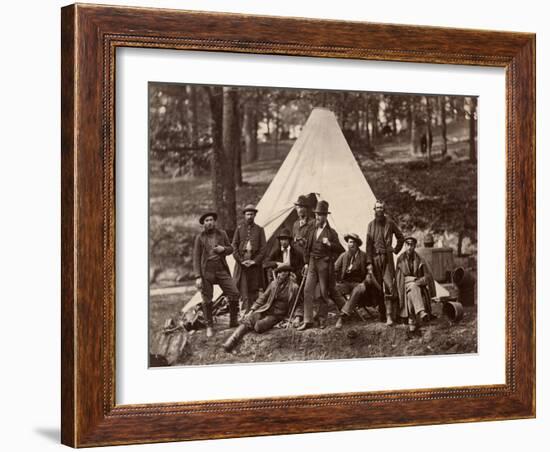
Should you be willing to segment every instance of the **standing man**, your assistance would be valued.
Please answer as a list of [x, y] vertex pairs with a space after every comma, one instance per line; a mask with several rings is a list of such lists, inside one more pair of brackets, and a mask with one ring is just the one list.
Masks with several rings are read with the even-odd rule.
[[304, 330], [313, 326], [313, 305], [316, 287], [319, 283], [321, 299], [321, 304], [318, 315], [319, 325], [321, 329], [325, 327], [329, 303], [332, 299], [339, 310], [345, 305], [345, 300], [335, 287], [335, 282], [333, 272], [334, 261], [342, 249], [336, 231], [330, 227], [327, 220], [329, 205], [327, 201], [320, 200], [315, 210], [315, 227], [310, 230], [305, 249], [305, 267], [306, 275], [304, 301], [304, 320], [297, 330]]
[[396, 265], [396, 275], [397, 287], [399, 295], [399, 314], [401, 318], [408, 319], [409, 331], [410, 336], [418, 335], [419, 331], [417, 328], [417, 318], [423, 323], [429, 322], [431, 315], [431, 298], [435, 296], [435, 285], [431, 269], [424, 259], [415, 251], [417, 240], [413, 237], [407, 237], [405, 240], [405, 252], [398, 257]]
[[308, 236], [311, 228], [314, 227], [315, 221], [310, 215], [310, 206], [307, 197], [303, 195], [300, 195], [294, 205], [298, 218], [293, 224], [292, 233], [293, 244], [295, 249], [300, 253], [303, 259]]
[[225, 231], [216, 228], [217, 212], [207, 212], [200, 217], [199, 222], [203, 227], [203, 231], [197, 235], [194, 242], [193, 263], [197, 289], [201, 291], [202, 301], [202, 308], [206, 324], [206, 336], [210, 338], [213, 334], [212, 301], [214, 284], [218, 284], [229, 301], [230, 319], [230, 327], [236, 327], [238, 323], [238, 302], [240, 295], [230, 273], [225, 257], [234, 251]]
[[353, 313], [356, 307], [367, 304], [368, 300], [368, 294], [367, 290], [368, 282], [365, 282], [368, 276], [366, 253], [359, 249], [363, 242], [356, 233], [348, 233], [344, 238], [348, 246], [348, 250], [340, 255], [335, 264], [336, 289], [345, 297], [349, 297], [343, 307], [335, 328], [341, 328]]
[[[394, 302], [397, 298], [397, 290], [395, 280], [395, 269], [394, 265], [393, 254], [398, 255], [402, 248], [404, 241], [404, 236], [394, 221], [386, 216], [384, 203], [380, 201], [376, 201], [374, 209], [375, 213], [375, 219], [368, 224], [366, 243], [366, 249], [368, 268], [368, 272], [373, 274], [375, 285], [379, 287], [378, 293], [379, 309], [381, 320], [386, 319], [386, 324], [389, 326], [393, 325], [394, 311]], [[394, 235], [396, 239], [396, 243], [395, 247], [392, 246]]]
[[266, 245], [266, 238], [264, 229], [254, 222], [257, 210], [253, 205], [248, 205], [243, 209], [244, 221], [236, 230], [232, 241], [233, 253], [236, 262], [234, 276], [235, 282], [241, 294], [242, 304], [242, 309], [245, 314], [249, 311], [251, 305], [257, 298], [260, 290], [264, 288], [262, 263]]
[[[300, 195], [294, 204], [298, 219], [294, 222], [292, 230], [292, 243], [294, 248], [300, 256], [301, 264], [296, 270], [297, 278], [297, 282], [300, 286], [301, 281], [304, 276], [302, 273], [305, 262], [304, 257], [305, 249], [310, 230], [315, 226], [315, 221], [310, 212], [311, 206], [307, 196], [303, 195]], [[301, 294], [295, 310], [294, 319], [291, 319], [294, 327], [299, 327], [303, 321], [304, 309], [304, 305], [303, 294]]]

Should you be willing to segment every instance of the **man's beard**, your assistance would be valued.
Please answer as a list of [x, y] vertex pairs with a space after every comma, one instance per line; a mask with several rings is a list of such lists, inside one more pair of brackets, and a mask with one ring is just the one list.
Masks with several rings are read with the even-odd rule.
[[249, 225], [253, 224], [254, 220], [254, 218], [247, 218], [246, 221], [247, 224]]
[[385, 217], [385, 214], [382, 212], [375, 212], [375, 220], [379, 222], [383, 221]]

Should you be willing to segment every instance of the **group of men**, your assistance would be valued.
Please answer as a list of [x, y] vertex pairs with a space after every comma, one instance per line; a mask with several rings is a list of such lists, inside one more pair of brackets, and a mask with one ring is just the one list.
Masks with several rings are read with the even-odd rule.
[[[375, 219], [368, 224], [365, 253], [360, 248], [363, 242], [357, 234], [349, 232], [344, 237], [348, 249], [344, 252], [337, 233], [328, 222], [329, 202], [321, 200], [311, 207], [312, 197], [301, 195], [295, 203], [297, 217], [291, 231], [283, 227], [277, 235], [278, 244], [272, 250], [268, 249], [264, 229], [254, 222], [257, 210], [252, 204], [243, 209], [244, 222], [236, 229], [231, 243], [225, 231], [216, 227], [217, 213], [208, 211], [198, 219], [204, 230], [195, 238], [193, 260], [197, 288], [201, 291], [203, 312], [206, 324], [206, 334], [209, 338], [214, 334], [212, 312], [213, 285], [218, 283], [229, 303], [229, 327], [236, 328], [223, 345], [229, 352], [247, 332], [254, 330], [261, 334], [287, 318], [298, 331], [316, 327], [326, 328], [329, 306], [334, 303], [339, 313], [335, 327], [340, 328], [365, 307], [377, 308], [380, 320], [391, 326], [396, 321], [408, 322], [410, 335], [418, 335], [418, 324], [432, 319], [430, 300], [435, 294], [435, 285], [431, 271], [425, 260], [415, 251], [417, 238], [404, 236], [395, 222], [386, 215], [384, 203], [377, 201], [375, 205]], [[233, 278], [225, 258], [231, 253], [236, 261]], [[404, 245], [405, 249], [394, 264], [394, 256], [399, 254]], [[270, 283], [265, 284], [266, 274], [273, 277]]]

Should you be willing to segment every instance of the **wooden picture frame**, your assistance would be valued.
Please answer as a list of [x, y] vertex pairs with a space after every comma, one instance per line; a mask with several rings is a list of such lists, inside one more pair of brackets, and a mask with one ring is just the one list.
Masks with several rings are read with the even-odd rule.
[[[227, 14], [77, 4], [62, 8], [62, 366], [62, 443], [75, 447], [188, 440], [492, 420], [535, 417], [535, 34]], [[499, 385], [317, 395], [309, 396], [132, 405], [115, 404], [115, 122], [115, 50], [119, 47], [138, 47], [338, 58], [501, 67], [506, 69], [506, 383]]]

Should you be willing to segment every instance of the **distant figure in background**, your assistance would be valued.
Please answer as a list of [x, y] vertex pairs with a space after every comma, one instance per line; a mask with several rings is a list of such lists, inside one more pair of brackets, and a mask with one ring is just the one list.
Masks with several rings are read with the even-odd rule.
[[212, 301], [214, 284], [218, 284], [229, 301], [230, 319], [230, 327], [237, 326], [239, 292], [231, 276], [225, 256], [229, 255], [234, 251], [225, 231], [216, 228], [217, 212], [207, 212], [200, 217], [199, 222], [203, 227], [203, 231], [197, 235], [194, 242], [193, 263], [197, 289], [201, 291], [202, 301], [202, 308], [206, 324], [206, 336], [210, 338], [213, 334]]
[[336, 288], [342, 296], [349, 297], [341, 310], [340, 316], [335, 327], [340, 329], [353, 313], [356, 307], [367, 304], [367, 287], [365, 280], [368, 274], [367, 269], [367, 258], [366, 253], [359, 249], [363, 242], [356, 233], [349, 233], [343, 236], [348, 246], [348, 250], [340, 255], [335, 264], [335, 268]]
[[421, 154], [425, 154], [427, 151], [429, 146], [431, 148], [433, 141], [433, 136], [431, 132], [426, 130], [422, 135], [420, 141]]
[[431, 298], [435, 296], [435, 285], [431, 270], [429, 266], [426, 262], [415, 250], [417, 242], [416, 238], [408, 236], [405, 240], [405, 252], [398, 257], [396, 265], [396, 279], [399, 296], [399, 316], [404, 319], [408, 319], [409, 331], [409, 335], [417, 335], [419, 332], [417, 325], [418, 319], [423, 323], [429, 322], [431, 315]]
[[[366, 241], [367, 268], [368, 272], [373, 274], [375, 280], [376, 286], [380, 288], [377, 292], [379, 309], [381, 320], [385, 319], [388, 326], [393, 325], [394, 315], [394, 303], [397, 298], [397, 290], [395, 280], [395, 269], [394, 265], [393, 254], [398, 255], [402, 248], [405, 238], [395, 222], [386, 216], [384, 203], [380, 201], [376, 201], [374, 209], [375, 211], [375, 219], [370, 222], [368, 226]], [[396, 239], [396, 243], [395, 247], [392, 246], [394, 235]]]
[[272, 328], [286, 317], [291, 303], [295, 299], [298, 289], [298, 285], [293, 281], [290, 275], [292, 268], [288, 265], [283, 265], [275, 269], [276, 277], [269, 285], [265, 292], [261, 294], [252, 306], [248, 314], [242, 319], [241, 324], [229, 337], [223, 344], [224, 349], [229, 353], [247, 333], [253, 330], [259, 333], [263, 333]]
[[305, 260], [306, 278], [304, 292], [304, 322], [296, 329], [303, 330], [313, 327], [313, 306], [317, 284], [319, 285], [321, 297], [318, 318], [319, 326], [322, 330], [326, 325], [326, 318], [328, 314], [329, 303], [332, 299], [340, 311], [346, 301], [336, 289], [335, 285], [333, 265], [336, 258], [342, 250], [337, 233], [328, 223], [329, 205], [327, 201], [320, 200], [315, 210], [315, 227], [310, 230], [305, 250]]
[[232, 243], [233, 249], [233, 255], [236, 261], [234, 275], [235, 282], [241, 294], [243, 314], [249, 311], [251, 305], [258, 296], [260, 290], [264, 288], [262, 261], [263, 261], [266, 245], [266, 238], [264, 229], [254, 222], [257, 210], [253, 205], [247, 205], [243, 210], [244, 222], [238, 226], [234, 234]]

